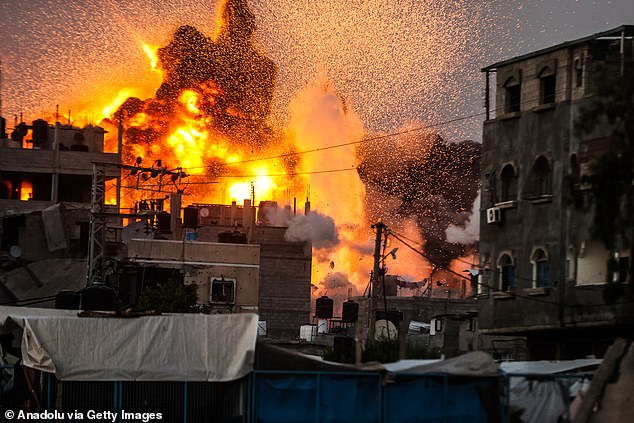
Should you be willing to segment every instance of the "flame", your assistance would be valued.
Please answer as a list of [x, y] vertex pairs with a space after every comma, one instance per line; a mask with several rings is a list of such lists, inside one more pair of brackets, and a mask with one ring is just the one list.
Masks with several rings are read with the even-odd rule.
[[260, 199], [261, 198], [270, 199], [274, 197], [274, 192], [277, 186], [273, 180], [269, 175], [272, 171], [263, 165], [251, 169], [254, 176], [252, 182], [236, 182], [231, 185], [229, 189], [229, 195], [231, 200], [240, 201], [250, 198], [252, 187], [255, 193], [256, 191]]
[[192, 90], [184, 90], [181, 94], [179, 101], [186, 106], [186, 109], [191, 113], [196, 115], [200, 114], [200, 110], [198, 106], [199, 97], [198, 93]]
[[152, 72], [155, 72], [162, 76], [162, 70], [158, 66], [159, 61], [157, 53], [158, 51], [158, 47], [143, 43], [142, 48], [145, 53], [150, 61], [150, 64]]
[[[170, 45], [161, 50], [165, 73], [159, 68], [158, 48], [143, 43], [142, 48], [150, 60], [151, 70], [163, 76], [163, 83], [155, 98], [133, 100], [127, 108], [133, 116], [125, 116], [127, 128], [124, 157], [129, 161], [142, 156], [144, 168], [160, 159], [165, 167], [181, 169], [187, 173], [187, 200], [191, 203], [224, 203], [228, 200], [238, 202], [253, 197], [263, 200], [274, 200], [286, 207], [293, 197], [302, 197], [309, 186], [312, 208], [336, 221], [338, 244], [313, 251], [312, 282], [327, 290], [325, 280], [344, 275], [354, 295], [361, 295], [368, 283], [373, 264], [374, 233], [370, 228], [371, 220], [380, 216], [369, 216], [366, 210], [366, 188], [357, 169], [361, 162], [356, 143], [366, 135], [363, 121], [324, 77], [297, 94], [291, 104], [291, 119], [284, 133], [275, 133], [267, 126], [252, 123], [268, 117], [261, 110], [256, 91], [259, 87], [239, 72], [235, 75], [218, 64], [200, 72], [176, 71], [182, 64], [179, 46], [187, 45], [188, 34], [197, 32], [185, 27]], [[391, 274], [400, 274], [412, 281], [421, 281], [433, 270], [417, 253], [401, 248], [397, 260], [387, 259]], [[134, 190], [124, 200], [128, 205], [142, 199], [165, 198], [167, 180], [152, 183], [150, 176], [139, 173], [136, 177], [136, 185], [160, 186], [163, 192]], [[401, 216], [396, 230], [424, 245], [416, 220], [406, 221]], [[253, 55], [248, 68], [260, 76], [276, 70]], [[223, 0], [218, 15], [216, 37], [231, 26], [222, 20], [228, 0]], [[122, 90], [103, 112], [112, 114], [125, 100], [129, 94]], [[215, 81], [199, 81], [206, 71], [239, 82], [229, 85], [222, 77]], [[231, 45], [231, 37], [249, 36], [249, 28], [242, 33], [235, 32], [223, 37], [223, 49]], [[288, 151], [312, 151], [317, 153], [293, 155]], [[244, 58], [236, 53], [231, 59], [239, 63]], [[227, 17], [250, 19], [231, 14], [229, 9]], [[209, 42], [201, 41], [203, 47], [210, 47]], [[187, 58], [196, 61], [196, 53]], [[406, 150], [398, 147], [399, 155]], [[266, 91], [259, 96], [268, 98]], [[337, 149], [323, 148], [336, 145]]]
[[123, 88], [118, 92], [116, 96], [108, 105], [103, 108], [102, 113], [102, 118], [99, 120], [111, 117], [127, 99], [135, 94], [135, 90], [128, 88]]
[[31, 199], [33, 195], [33, 187], [32, 183], [28, 180], [27, 181], [26, 179], [21, 181], [20, 192], [20, 200], [23, 201], [27, 201]]

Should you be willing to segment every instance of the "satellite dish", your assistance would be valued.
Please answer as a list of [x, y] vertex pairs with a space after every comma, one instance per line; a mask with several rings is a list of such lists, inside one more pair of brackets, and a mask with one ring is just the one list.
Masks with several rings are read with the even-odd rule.
[[210, 213], [209, 209], [205, 207], [200, 209], [200, 216], [204, 218], [208, 217]]
[[396, 340], [398, 336], [398, 330], [396, 326], [389, 320], [383, 319], [376, 321], [375, 328], [375, 340]]
[[12, 247], [11, 245], [9, 252], [11, 257], [15, 258], [19, 258], [22, 254], [21, 248], [19, 246], [15, 245], [13, 245]]

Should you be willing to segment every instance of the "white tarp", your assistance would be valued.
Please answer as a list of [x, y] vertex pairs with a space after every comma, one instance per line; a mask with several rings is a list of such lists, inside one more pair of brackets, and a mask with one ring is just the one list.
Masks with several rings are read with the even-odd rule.
[[393, 365], [383, 365], [389, 372], [422, 373], [444, 373], [453, 375], [470, 376], [495, 376], [499, 375], [499, 366], [489, 354], [479, 351], [474, 351], [455, 357], [444, 360], [413, 360], [410, 362], [406, 362], [401, 365], [397, 363]]
[[0, 325], [13, 322], [22, 328], [22, 359], [25, 366], [52, 373], [60, 380], [109, 381], [226, 381], [242, 378], [253, 369], [258, 317], [254, 314], [211, 315], [193, 314], [168, 315], [133, 318], [81, 318], [68, 311], [30, 309], [11, 307], [0, 307]]

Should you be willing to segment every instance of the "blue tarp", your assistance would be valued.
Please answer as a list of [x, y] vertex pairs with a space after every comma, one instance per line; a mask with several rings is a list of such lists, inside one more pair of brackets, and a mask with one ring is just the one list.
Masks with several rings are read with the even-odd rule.
[[459, 423], [488, 422], [487, 414], [480, 400], [479, 390], [497, 386], [498, 380], [494, 378], [477, 379], [471, 378], [449, 379], [441, 376], [419, 375], [399, 377], [386, 385], [379, 374], [334, 375], [321, 373], [292, 375], [258, 373], [256, 379], [256, 421], [263, 423], [275, 422], [338, 423], [371, 423], [375, 422], [406, 423], [422, 422], [427, 423]]
[[275, 422], [282, 423], [286, 422], [363, 423], [379, 422], [381, 404], [380, 379], [378, 375], [356, 375], [352, 376], [324, 375], [287, 376], [283, 378], [260, 374], [256, 379], [256, 397], [257, 421], [262, 423]]
[[442, 378], [435, 379], [431, 378], [418, 377], [410, 379], [398, 381], [386, 387], [385, 421], [392, 423], [468, 423], [487, 422], [487, 414], [481, 403], [478, 392], [479, 382], [466, 382], [459, 384], [449, 384], [445, 386]]

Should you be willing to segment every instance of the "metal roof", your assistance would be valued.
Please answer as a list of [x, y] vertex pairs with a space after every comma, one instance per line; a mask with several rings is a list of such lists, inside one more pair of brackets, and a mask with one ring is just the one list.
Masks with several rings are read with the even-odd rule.
[[622, 25], [622, 26], [571, 41], [569, 41], [553, 46], [539, 50], [509, 59], [492, 64], [481, 69], [481, 72], [485, 72], [493, 70], [506, 65], [521, 61], [548, 53], [582, 44], [595, 40], [608, 37], [620, 37], [622, 33], [627, 37], [634, 37], [634, 25]]

